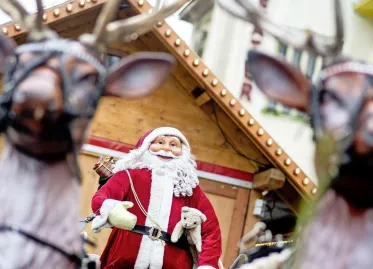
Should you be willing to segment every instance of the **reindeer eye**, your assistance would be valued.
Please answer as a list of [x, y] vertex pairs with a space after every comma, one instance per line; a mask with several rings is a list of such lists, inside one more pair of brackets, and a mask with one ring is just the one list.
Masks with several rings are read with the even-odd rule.
[[197, 222], [194, 222], [194, 224], [197, 224]]
[[345, 103], [334, 91], [326, 89], [322, 89], [320, 92], [320, 104], [324, 104], [330, 102], [335, 102], [342, 107], [345, 107]]
[[97, 75], [92, 73], [88, 73], [86, 74], [85, 74], [79, 77], [78, 80], [79, 82], [83, 82], [88, 81], [93, 82], [97, 80]]
[[323, 104], [327, 102], [330, 97], [330, 96], [326, 90], [324, 89], [322, 89], [319, 94], [319, 100], [320, 104]]
[[184, 217], [184, 221], [185, 220], [188, 218]]

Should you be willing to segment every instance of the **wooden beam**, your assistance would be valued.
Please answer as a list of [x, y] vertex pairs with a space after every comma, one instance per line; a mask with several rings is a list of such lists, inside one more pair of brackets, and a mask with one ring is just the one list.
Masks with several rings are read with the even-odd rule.
[[196, 105], [200, 107], [201, 106], [210, 101], [211, 99], [210, 95], [206, 92], [205, 92], [199, 96], [195, 101]]
[[201, 178], [199, 178], [199, 186], [203, 189], [205, 193], [210, 193], [224, 197], [235, 199], [236, 199], [238, 191], [238, 188], [234, 186], [228, 184], [216, 182], [207, 179]]
[[285, 175], [281, 170], [274, 168], [272, 168], [256, 174], [255, 173], [253, 180], [253, 189], [261, 190], [262, 191], [276, 190], [283, 187], [284, 184], [286, 179]]

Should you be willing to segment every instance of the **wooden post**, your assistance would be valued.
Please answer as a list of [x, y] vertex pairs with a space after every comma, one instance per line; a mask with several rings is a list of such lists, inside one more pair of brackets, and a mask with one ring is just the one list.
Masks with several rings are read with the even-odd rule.
[[[260, 217], [254, 215], [253, 213], [255, 205], [255, 201], [258, 199], [262, 199], [262, 191], [260, 191], [252, 189], [250, 192], [248, 208], [245, 221], [244, 230], [244, 234], [248, 233], [249, 231], [253, 229], [255, 224], [261, 220]], [[245, 247], [249, 248], [254, 246], [253, 245], [248, 245]]]
[[239, 188], [237, 194], [235, 206], [232, 218], [232, 223], [230, 228], [229, 237], [227, 245], [235, 251], [230, 251], [225, 254], [224, 259], [224, 264], [228, 267], [230, 267], [226, 265], [231, 265], [237, 256], [238, 252], [238, 243], [241, 237], [244, 226], [244, 222], [246, 211], [247, 206], [247, 202], [249, 199], [249, 194], [250, 190]]

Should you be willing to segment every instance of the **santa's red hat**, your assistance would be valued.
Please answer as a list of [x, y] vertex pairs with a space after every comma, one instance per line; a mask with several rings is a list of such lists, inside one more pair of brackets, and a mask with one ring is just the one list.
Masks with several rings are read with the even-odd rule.
[[114, 173], [122, 170], [127, 169], [130, 162], [137, 159], [143, 153], [148, 150], [151, 144], [157, 137], [162, 136], [173, 136], [179, 138], [182, 144], [183, 149], [190, 153], [190, 146], [186, 138], [178, 129], [171, 127], [160, 127], [151, 130], [147, 132], [144, 136], [140, 138], [136, 145], [135, 149], [130, 151], [126, 156], [121, 159], [117, 161], [116, 166], [113, 171]]
[[151, 144], [157, 137], [162, 136], [174, 136], [180, 139], [183, 145], [185, 145], [190, 151], [190, 147], [188, 142], [186, 138], [178, 129], [171, 127], [161, 127], [150, 130], [146, 134], [141, 138], [140, 138], [136, 145], [136, 148], [141, 150], [139, 151], [147, 150]]

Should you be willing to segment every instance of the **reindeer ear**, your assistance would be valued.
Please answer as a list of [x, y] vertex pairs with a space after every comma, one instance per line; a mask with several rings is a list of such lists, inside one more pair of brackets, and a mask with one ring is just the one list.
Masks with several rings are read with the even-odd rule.
[[306, 112], [308, 108], [310, 95], [311, 85], [307, 78], [297, 69], [293, 66], [283, 61], [257, 51], [249, 51], [247, 66], [249, 72], [252, 74], [255, 81], [258, 86], [269, 98], [274, 100], [287, 106], [295, 108], [301, 111]]
[[207, 219], [206, 214], [205, 216], [202, 212], [200, 217], [202, 222], [205, 222]]
[[175, 58], [171, 55], [166, 53], [146, 52], [132, 54], [126, 57], [110, 69], [108, 77], [108, 81], [105, 94], [117, 96], [127, 99], [135, 99], [144, 97], [152, 93], [162, 85], [170, 74], [175, 63]]
[[7, 37], [1, 34], [0, 35], [0, 74], [4, 74], [6, 70], [7, 64], [6, 66], [6, 61], [9, 56], [12, 55], [14, 50], [16, 46], [16, 44], [13, 40], [13, 39]]

